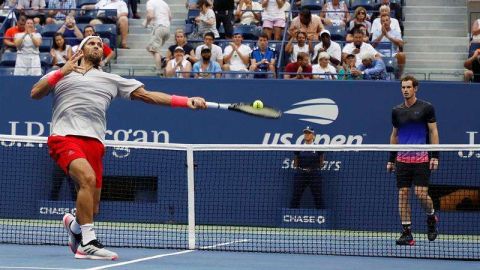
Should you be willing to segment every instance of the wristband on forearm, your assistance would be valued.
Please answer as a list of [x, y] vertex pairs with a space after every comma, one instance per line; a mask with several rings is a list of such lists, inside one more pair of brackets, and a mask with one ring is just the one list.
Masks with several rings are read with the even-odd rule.
[[185, 96], [180, 96], [172, 95], [171, 98], [171, 106], [174, 107], [188, 107], [188, 102], [189, 98]]
[[388, 162], [395, 163], [397, 155], [397, 151], [391, 151], [390, 153]]
[[60, 69], [56, 71], [50, 75], [49, 75], [47, 79], [48, 83], [51, 87], [54, 87], [64, 76]]

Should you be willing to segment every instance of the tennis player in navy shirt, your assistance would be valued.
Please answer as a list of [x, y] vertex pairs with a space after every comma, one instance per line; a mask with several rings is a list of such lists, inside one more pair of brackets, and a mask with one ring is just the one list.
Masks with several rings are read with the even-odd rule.
[[[437, 224], [438, 219], [435, 213], [432, 200], [428, 193], [428, 189], [431, 171], [438, 168], [439, 160], [439, 156], [438, 152], [415, 151], [391, 152], [389, 160], [387, 164], [387, 172], [396, 171], [397, 183], [397, 187], [399, 190], [399, 199], [398, 203], [400, 217], [403, 228], [403, 231], [400, 237], [396, 242], [397, 245], [408, 245], [413, 246], [415, 243], [412, 233], [411, 224], [411, 209], [409, 201], [409, 194], [413, 183], [415, 196], [421, 201], [422, 205], [426, 212], [427, 216], [428, 239], [433, 242], [438, 236]], [[404, 102], [394, 107], [392, 111], [392, 121], [393, 129], [390, 138], [390, 144], [439, 144], [439, 138], [434, 107], [428, 102], [416, 98], [416, 94], [418, 90], [418, 81], [412, 76], [407, 76], [401, 80], [401, 90], [404, 97]]]

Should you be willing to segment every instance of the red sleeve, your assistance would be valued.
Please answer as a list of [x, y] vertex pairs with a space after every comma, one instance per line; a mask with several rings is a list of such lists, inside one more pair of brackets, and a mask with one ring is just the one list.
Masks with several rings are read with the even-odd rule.
[[287, 64], [285, 68], [285, 72], [290, 73], [297, 72], [298, 68], [297, 69], [295, 63], [290, 63], [288, 64]]
[[107, 44], [103, 44], [103, 53], [104, 57], [105, 57], [109, 56], [112, 52], [112, 50]]
[[7, 39], [13, 40], [13, 33], [11, 32], [15, 32], [12, 30], [14, 30], [13, 28], [9, 28], [9, 30], [8, 28], [4, 35], [4, 38], [9, 38]]

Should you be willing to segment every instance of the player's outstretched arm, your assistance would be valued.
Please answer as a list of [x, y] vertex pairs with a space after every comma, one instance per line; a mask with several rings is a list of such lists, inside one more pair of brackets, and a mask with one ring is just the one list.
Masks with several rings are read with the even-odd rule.
[[82, 68], [78, 65], [78, 61], [83, 57], [83, 53], [80, 49], [78, 52], [74, 54], [70, 60], [68, 60], [62, 68], [54, 72], [50, 73], [44, 77], [32, 87], [31, 94], [31, 98], [36, 99], [40, 99], [46, 96], [63, 77], [69, 74], [73, 71], [80, 71]]
[[171, 95], [161, 92], [149, 91], [141, 87], [131, 93], [131, 98], [134, 100], [139, 100], [149, 104], [164, 105], [176, 107], [187, 107], [193, 109], [206, 109], [206, 103], [204, 99], [200, 97], [183, 97]]

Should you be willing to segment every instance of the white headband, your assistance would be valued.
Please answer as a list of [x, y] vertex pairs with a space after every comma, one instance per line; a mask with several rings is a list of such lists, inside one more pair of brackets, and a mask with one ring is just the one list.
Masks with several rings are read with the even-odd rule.
[[88, 40], [93, 39], [91, 38], [96, 38], [100, 39], [101, 43], [102, 41], [102, 47], [103, 45], [103, 41], [101, 37], [99, 36], [89, 36], [85, 38], [81, 41], [81, 42], [78, 47], [78, 50], [81, 50], [85, 44], [86, 42], [87, 44]]

